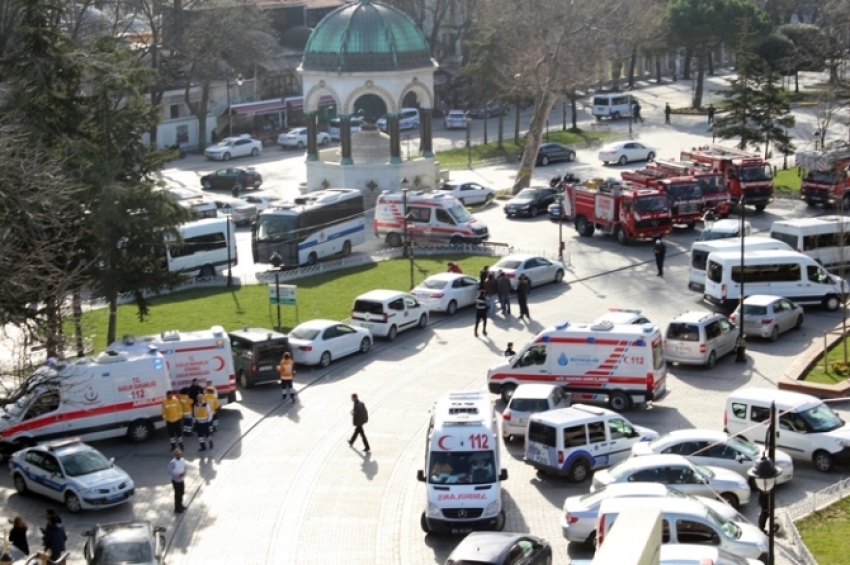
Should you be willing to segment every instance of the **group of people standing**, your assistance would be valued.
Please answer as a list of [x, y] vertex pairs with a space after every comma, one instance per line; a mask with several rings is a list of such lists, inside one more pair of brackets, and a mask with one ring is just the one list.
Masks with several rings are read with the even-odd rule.
[[166, 396], [162, 404], [162, 414], [170, 440], [169, 450], [173, 451], [177, 448], [184, 450], [183, 436], [198, 435], [200, 451], [206, 451], [208, 442], [210, 450], [214, 447], [212, 435], [217, 429], [217, 413], [220, 406], [217, 392], [211, 381], [207, 381], [206, 388], [200, 386], [198, 379], [194, 379], [191, 386], [184, 388], [179, 391], [167, 391]]
[[[43, 546], [51, 561], [58, 561], [66, 550], [67, 535], [64, 529], [61, 518], [53, 508], [46, 508], [46, 526], [41, 529]], [[18, 515], [8, 521], [12, 526], [8, 535], [8, 542], [25, 554], [30, 556], [30, 549], [28, 539], [28, 525], [22, 516]]]
[[[489, 266], [484, 266], [479, 274], [479, 290], [475, 305], [476, 315], [474, 334], [477, 338], [479, 323], [483, 323], [483, 335], [487, 336], [487, 319], [496, 315], [496, 299], [498, 298], [501, 314], [506, 317], [511, 316], [511, 296], [512, 286], [511, 279], [502, 271], [494, 272], [490, 271]], [[527, 301], [528, 294], [530, 289], [530, 281], [526, 275], [522, 274], [517, 280], [516, 292], [519, 309], [519, 319], [530, 318]]]

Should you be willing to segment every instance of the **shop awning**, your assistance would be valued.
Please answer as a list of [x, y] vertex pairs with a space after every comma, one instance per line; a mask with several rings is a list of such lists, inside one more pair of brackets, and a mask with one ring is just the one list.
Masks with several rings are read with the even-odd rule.
[[[291, 97], [284, 99], [284, 108], [288, 105], [291, 110], [303, 110], [303, 99], [302, 95], [297, 97]], [[330, 95], [324, 95], [320, 97], [319, 105], [320, 107], [331, 106], [336, 104], [334, 97]]]
[[248, 116], [255, 115], [269, 114], [283, 112], [286, 108], [286, 103], [282, 100], [278, 99], [276, 100], [268, 100], [250, 103], [232, 105], [231, 109], [234, 115]]

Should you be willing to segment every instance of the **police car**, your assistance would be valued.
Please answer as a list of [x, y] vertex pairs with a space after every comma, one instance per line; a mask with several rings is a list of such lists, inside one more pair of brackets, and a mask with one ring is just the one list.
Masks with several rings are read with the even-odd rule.
[[126, 502], [134, 496], [134, 482], [124, 471], [115, 465], [113, 459], [108, 459], [95, 449], [77, 439], [70, 439], [43, 445], [39, 445], [21, 450], [12, 455], [9, 464], [15, 488], [20, 495], [32, 492], [64, 503], [69, 512], [76, 513], [84, 509], [106, 508]]

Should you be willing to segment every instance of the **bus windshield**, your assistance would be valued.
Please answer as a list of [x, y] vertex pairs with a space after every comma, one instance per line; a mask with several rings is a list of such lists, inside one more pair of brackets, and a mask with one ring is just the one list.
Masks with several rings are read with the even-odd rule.
[[295, 234], [298, 227], [298, 216], [271, 214], [260, 215], [257, 222], [256, 237], [256, 241], [283, 241], [295, 238]]

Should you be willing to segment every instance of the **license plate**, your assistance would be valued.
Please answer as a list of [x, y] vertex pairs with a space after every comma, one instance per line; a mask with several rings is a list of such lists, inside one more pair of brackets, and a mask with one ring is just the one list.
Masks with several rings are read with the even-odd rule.
[[365, 323], [359, 323], [360, 327], [364, 327], [367, 329], [374, 329], [374, 325], [373, 324]]
[[517, 420], [520, 425], [526, 425], [528, 421], [528, 419], [526, 418], [521, 418]]
[[116, 494], [112, 494], [107, 497], [107, 501], [111, 501], [120, 500], [124, 498], [126, 494], [122, 493], [118, 493]]
[[464, 534], [469, 533], [473, 531], [471, 528], [454, 528], [451, 530], [454, 535], [460, 534]]
[[265, 371], [270, 370], [274, 367], [271, 365], [268, 365], [264, 366], [260, 366], [259, 369], [261, 371]]

